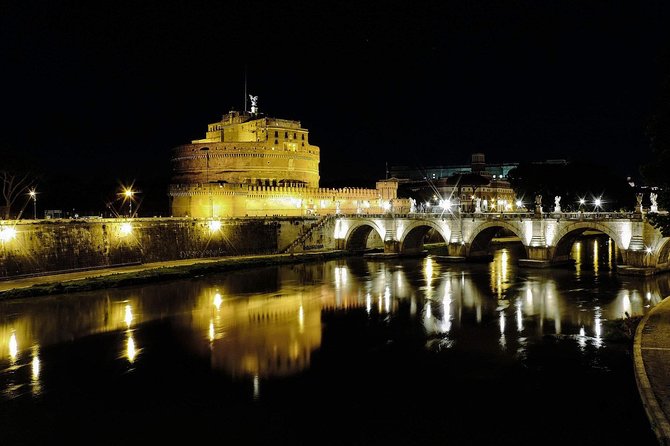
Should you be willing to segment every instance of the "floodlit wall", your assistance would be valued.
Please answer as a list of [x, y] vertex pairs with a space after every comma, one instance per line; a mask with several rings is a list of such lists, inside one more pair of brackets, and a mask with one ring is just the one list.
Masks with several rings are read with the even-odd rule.
[[[286, 247], [303, 234], [307, 234], [317, 224], [318, 218], [231, 219], [214, 220], [183, 218], [123, 219], [67, 220], [25, 220], [17, 222], [0, 222], [0, 277], [10, 277], [129, 264], [193, 258], [275, 253]], [[323, 227], [312, 231], [306, 242], [297, 246], [294, 251], [306, 251], [332, 248], [335, 242]]]

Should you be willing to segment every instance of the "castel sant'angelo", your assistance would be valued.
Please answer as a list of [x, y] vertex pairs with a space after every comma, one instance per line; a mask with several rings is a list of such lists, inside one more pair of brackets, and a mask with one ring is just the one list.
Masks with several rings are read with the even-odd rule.
[[229, 111], [220, 121], [209, 124], [205, 137], [174, 148], [172, 152], [172, 177], [168, 192], [171, 212], [176, 218], [185, 216], [203, 218], [258, 216], [297, 216], [345, 213], [373, 214], [387, 211], [402, 212], [409, 210], [409, 200], [397, 198], [398, 183], [394, 179], [377, 181], [376, 189], [349, 188], [319, 188], [320, 148], [309, 143], [309, 133], [298, 121], [267, 117], [259, 113], [256, 103], [257, 97], [252, 97], [251, 112]]

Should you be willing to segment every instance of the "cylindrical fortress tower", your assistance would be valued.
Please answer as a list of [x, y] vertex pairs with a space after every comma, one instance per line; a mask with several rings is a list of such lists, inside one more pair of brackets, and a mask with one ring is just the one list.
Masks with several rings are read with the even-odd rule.
[[232, 183], [269, 186], [318, 187], [320, 151], [318, 147], [309, 144], [307, 129], [302, 128], [299, 121], [263, 117], [255, 114], [232, 111], [223, 116], [220, 122], [209, 124], [205, 138], [174, 148], [172, 152], [172, 184], [182, 184]]

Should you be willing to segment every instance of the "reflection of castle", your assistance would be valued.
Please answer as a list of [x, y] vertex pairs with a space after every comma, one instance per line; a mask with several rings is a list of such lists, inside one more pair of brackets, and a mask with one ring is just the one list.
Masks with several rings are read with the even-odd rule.
[[321, 310], [319, 300], [308, 297], [304, 299], [300, 293], [278, 297], [272, 295], [227, 299], [217, 292], [211, 291], [204, 294], [199, 300], [199, 308], [210, 309], [203, 312], [198, 324], [203, 328], [206, 323], [211, 349], [211, 360], [213, 368], [221, 369], [234, 376], [287, 376], [309, 367], [311, 353], [321, 345]]
[[320, 148], [309, 143], [308, 132], [298, 121], [265, 117], [258, 113], [255, 101], [251, 113], [232, 111], [224, 115], [221, 121], [209, 124], [205, 137], [174, 148], [172, 155], [173, 174], [169, 194], [172, 216], [213, 217], [285, 215], [296, 216], [314, 214], [355, 213], [379, 213], [393, 205], [399, 212], [401, 204], [409, 205], [407, 200], [396, 201], [397, 181], [379, 181], [376, 189], [350, 188], [335, 189], [319, 188], [319, 172]]

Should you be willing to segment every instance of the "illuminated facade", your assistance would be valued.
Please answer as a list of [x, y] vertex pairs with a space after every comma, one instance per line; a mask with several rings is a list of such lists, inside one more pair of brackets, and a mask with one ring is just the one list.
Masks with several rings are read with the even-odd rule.
[[377, 189], [351, 188], [319, 188], [320, 148], [309, 143], [309, 132], [298, 121], [265, 117], [258, 113], [254, 102], [251, 113], [232, 111], [224, 115], [220, 121], [209, 124], [205, 137], [174, 148], [172, 152], [172, 178], [168, 193], [172, 215], [193, 217], [284, 216], [319, 215], [341, 213], [379, 213], [392, 207], [400, 211], [403, 206], [410, 207], [407, 200], [394, 201], [397, 197], [397, 181], [377, 182]]

